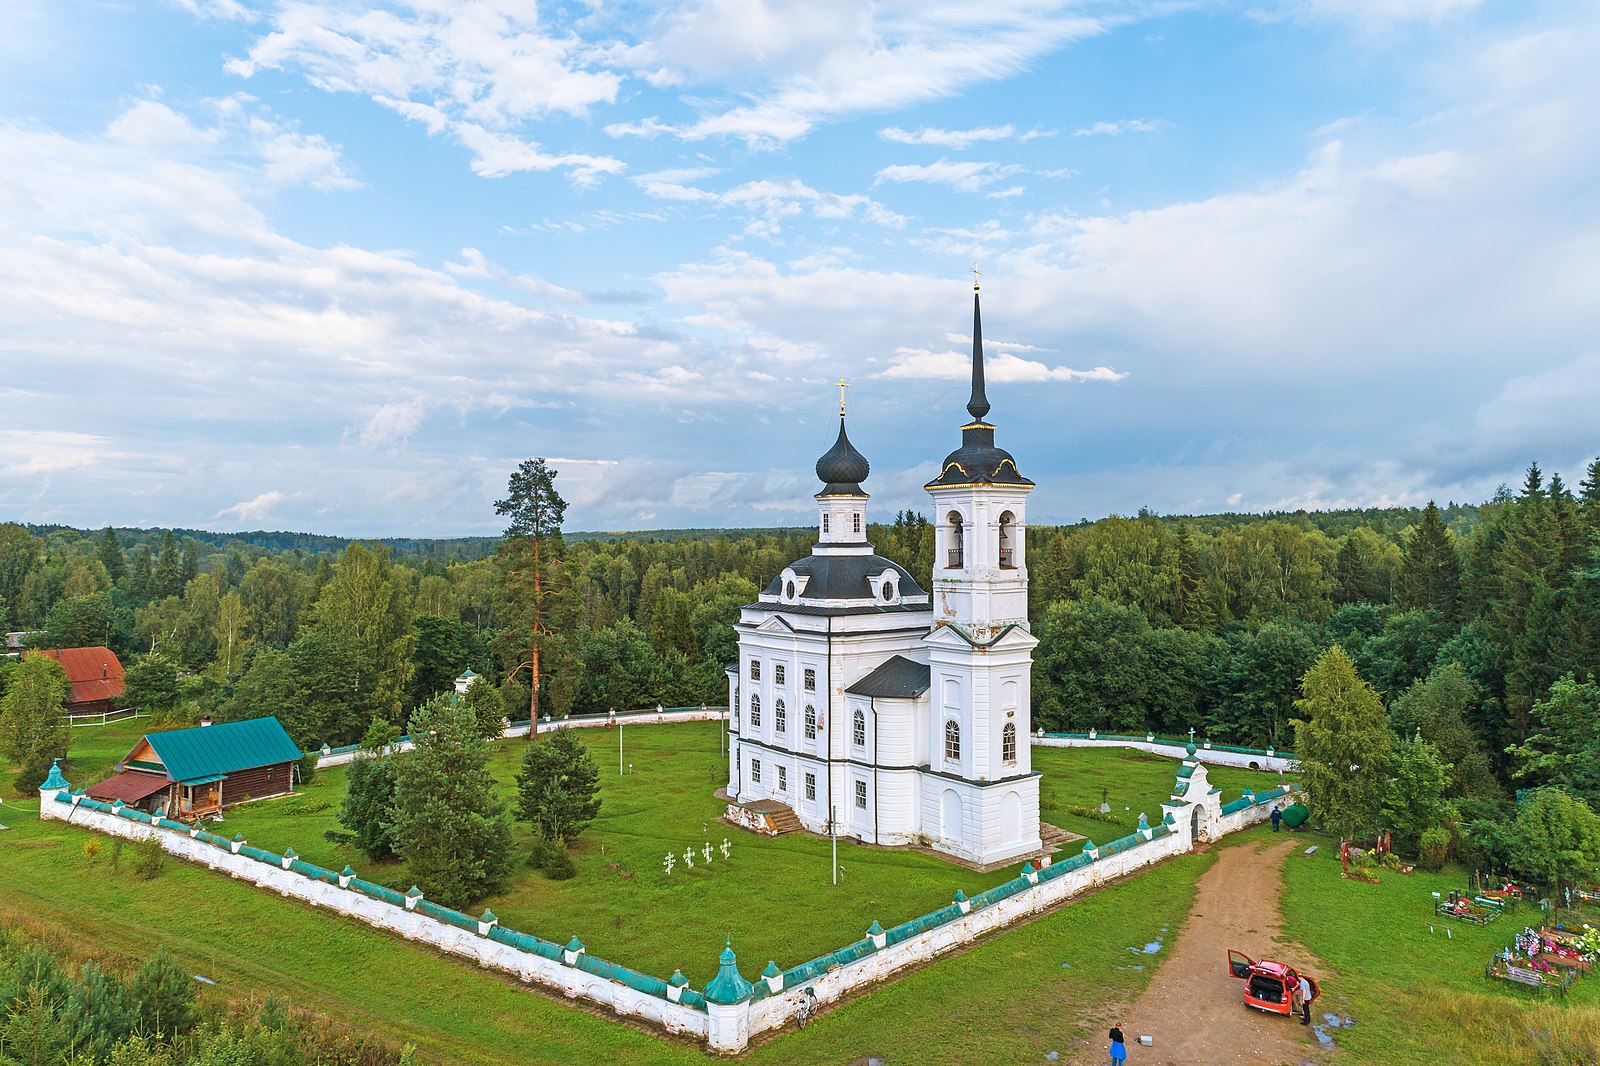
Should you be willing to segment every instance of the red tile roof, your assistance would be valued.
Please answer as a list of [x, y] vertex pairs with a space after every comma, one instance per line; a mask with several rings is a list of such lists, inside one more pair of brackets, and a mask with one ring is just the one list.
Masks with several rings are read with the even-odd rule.
[[107, 700], [116, 701], [124, 695], [124, 669], [114, 652], [104, 646], [79, 648], [44, 650], [43, 654], [58, 661], [63, 667], [71, 684], [68, 706]]
[[89, 787], [86, 791], [90, 798], [104, 802], [110, 802], [120, 798], [126, 803], [138, 803], [152, 794], [165, 788], [170, 783], [165, 777], [136, 771], [125, 771]]

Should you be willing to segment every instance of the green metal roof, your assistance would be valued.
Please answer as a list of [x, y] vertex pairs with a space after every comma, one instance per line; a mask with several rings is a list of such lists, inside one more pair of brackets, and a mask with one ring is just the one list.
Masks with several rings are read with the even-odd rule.
[[301, 759], [301, 753], [275, 716], [269, 716], [250, 720], [148, 734], [146, 738], [164, 764], [168, 774], [174, 781], [193, 782], [256, 767]]
[[212, 783], [226, 779], [227, 774], [208, 774], [193, 778], [187, 778], [179, 780], [180, 784], [192, 786]]

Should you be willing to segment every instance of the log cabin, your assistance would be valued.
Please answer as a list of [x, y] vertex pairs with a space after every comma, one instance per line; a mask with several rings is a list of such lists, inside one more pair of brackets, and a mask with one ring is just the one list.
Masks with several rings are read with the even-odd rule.
[[91, 798], [105, 802], [118, 800], [147, 812], [185, 820], [200, 818], [246, 801], [286, 794], [292, 790], [301, 753], [276, 717], [270, 716], [251, 720], [150, 733], [144, 736], [117, 766], [117, 773], [86, 790]]

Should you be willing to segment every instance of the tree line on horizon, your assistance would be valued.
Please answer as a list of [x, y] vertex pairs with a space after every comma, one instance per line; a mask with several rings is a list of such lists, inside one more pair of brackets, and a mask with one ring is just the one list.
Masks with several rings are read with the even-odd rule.
[[[1337, 644], [1387, 703], [1397, 735], [1422, 735], [1447, 753], [1466, 790], [1486, 794], [1580, 773], [1572, 767], [1600, 766], [1600, 740], [1579, 744], [1580, 722], [1557, 721], [1552, 702], [1568, 678], [1583, 706], [1600, 668], [1600, 461], [1589, 464], [1576, 491], [1533, 465], [1519, 490], [1503, 489], [1483, 505], [1176, 518], [1147, 513], [1029, 530], [1030, 615], [1037, 637], [1034, 724], [1051, 731], [1186, 732], [1220, 743], [1287, 748], [1301, 680], [1324, 650]], [[38, 646], [110, 645], [127, 662], [129, 699], [180, 721], [208, 712], [221, 721], [275, 712], [305, 748], [360, 740], [376, 718], [404, 727], [410, 714], [468, 667], [495, 680], [510, 718], [526, 718], [533, 707], [553, 715], [725, 701], [724, 664], [735, 659], [737, 610], [814, 541], [814, 531], [568, 540], [560, 529], [563, 505], [535, 535], [506, 536], [478, 559], [349, 542], [337, 553], [199, 539], [176, 532], [54, 529], [42, 536], [16, 524], [0, 524], [0, 619], [7, 629], [39, 630]], [[926, 584], [933, 559], [933, 531], [923, 516], [907, 510], [868, 531], [877, 548]], [[530, 544], [542, 545], [538, 590], [531, 586]], [[1583, 791], [1600, 799], [1600, 769]], [[1600, 737], [1600, 712], [1586, 734]]]

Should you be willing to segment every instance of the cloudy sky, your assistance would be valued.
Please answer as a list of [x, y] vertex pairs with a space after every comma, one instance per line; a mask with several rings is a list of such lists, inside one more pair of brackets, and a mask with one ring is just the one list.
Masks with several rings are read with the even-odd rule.
[[495, 533], [492, 503], [520, 458], [547, 455], [559, 469], [570, 529], [777, 525], [811, 521], [814, 459], [832, 443], [841, 375], [878, 515], [927, 504], [920, 488], [959, 438], [970, 327], [970, 265], [982, 264], [992, 420], [1037, 489], [1031, 517], [1050, 522], [1150, 509], [1178, 513], [1481, 500], [1535, 459], [1574, 480], [1600, 447], [1600, 14], [1591, 0], [1079, 0], [688, 0], [654, 3], [413, 0], [388, 4], [316, 0], [8, 0], [0, 25], [0, 520], [408, 535]]

